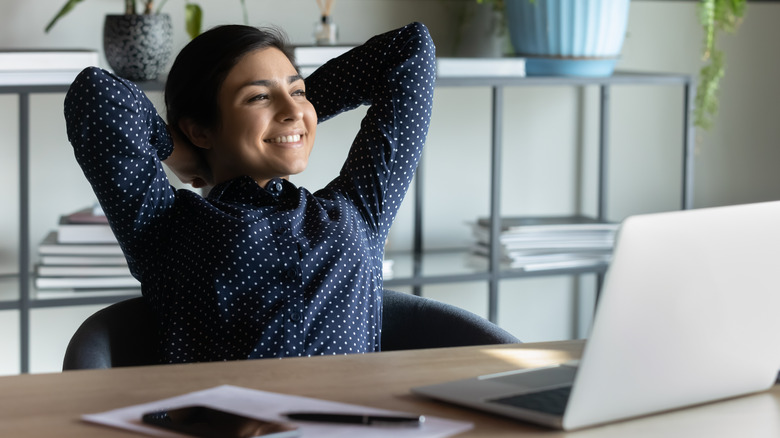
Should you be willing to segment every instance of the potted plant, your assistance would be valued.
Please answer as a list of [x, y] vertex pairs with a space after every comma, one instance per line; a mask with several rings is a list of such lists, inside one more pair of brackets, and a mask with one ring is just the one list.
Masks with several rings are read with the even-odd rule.
[[[711, 126], [713, 117], [717, 114], [718, 106], [718, 91], [720, 82], [725, 72], [725, 58], [723, 52], [717, 48], [717, 36], [723, 32], [734, 33], [740, 23], [745, 11], [747, 0], [699, 0], [700, 22], [704, 29], [705, 39], [702, 52], [702, 59], [705, 63], [699, 74], [699, 80], [695, 99], [694, 118], [694, 125], [706, 129]], [[524, 8], [548, 0], [477, 0], [478, 3], [491, 3], [494, 9], [507, 14], [506, 3], [523, 3]], [[521, 50], [515, 50], [522, 54]]]
[[512, 45], [516, 54], [526, 58], [526, 74], [534, 75], [608, 76], [612, 74], [622, 46], [627, 25], [630, 0], [476, 0], [480, 3], [488, 2], [504, 12]]
[[[103, 43], [106, 60], [117, 75], [136, 81], [155, 80], [165, 69], [172, 52], [172, 26], [170, 16], [158, 11], [168, 0], [163, 0], [157, 11], [154, 10], [153, 0], [142, 0], [143, 11], [139, 13], [136, 0], [124, 0], [124, 14], [114, 15], [107, 15], [104, 24]], [[188, 34], [193, 38], [200, 33], [202, 18], [202, 11], [199, 5], [186, 1], [185, 6], [186, 26]], [[47, 26], [46, 33], [63, 17], [83, 0], [68, 0]]]

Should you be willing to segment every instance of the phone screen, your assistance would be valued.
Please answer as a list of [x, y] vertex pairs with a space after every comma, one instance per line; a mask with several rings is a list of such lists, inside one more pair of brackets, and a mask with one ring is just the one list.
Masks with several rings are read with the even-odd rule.
[[146, 413], [142, 417], [143, 422], [149, 424], [202, 438], [250, 438], [254, 437], [273, 438], [287, 438], [299, 436], [298, 428], [295, 424], [260, 420], [204, 406], [187, 406], [174, 409]]

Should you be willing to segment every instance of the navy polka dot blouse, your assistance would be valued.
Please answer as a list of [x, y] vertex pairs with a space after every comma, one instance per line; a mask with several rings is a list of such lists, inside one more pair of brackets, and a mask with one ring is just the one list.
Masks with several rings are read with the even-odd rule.
[[135, 277], [141, 281], [144, 296], [160, 317], [161, 361], [169, 363], [372, 352], [380, 349], [382, 320], [382, 266], [384, 242], [419, 161], [429, 126], [435, 78], [435, 48], [424, 24], [414, 23], [376, 37], [316, 70], [306, 81], [308, 96], [322, 121], [360, 105], [370, 105], [340, 173], [327, 186], [313, 193], [284, 179], [273, 179], [263, 188], [248, 176], [219, 183], [205, 199], [192, 191], [172, 188], [161, 164], [174, 148], [165, 124], [147, 97], [132, 83], [95, 67], [84, 70], [73, 83], [65, 99], [66, 129], [76, 157], [106, 213]]

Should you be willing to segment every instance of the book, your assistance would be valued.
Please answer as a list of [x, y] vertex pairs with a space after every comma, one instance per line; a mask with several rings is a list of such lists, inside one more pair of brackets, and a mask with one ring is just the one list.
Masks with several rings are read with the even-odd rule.
[[67, 49], [0, 49], [0, 85], [66, 85], [71, 84], [80, 71], [89, 66], [97, 66], [99, 62], [98, 52], [93, 50]]
[[302, 45], [293, 47], [296, 64], [301, 75], [305, 77], [311, 74], [319, 67], [328, 61], [345, 53], [356, 46], [352, 45], [320, 46], [312, 46]]
[[390, 259], [384, 259], [383, 262], [383, 278], [385, 279], [389, 279], [393, 278], [394, 274], [393, 265], [394, 267], [394, 260]]
[[525, 63], [525, 59], [521, 57], [483, 58], [469, 58], [443, 57], [437, 59], [437, 77], [441, 78], [448, 77], [522, 77], [526, 76]]
[[[564, 231], [581, 231], [585, 230], [602, 231], [615, 231], [619, 227], [619, 223], [601, 221], [593, 217], [582, 215], [577, 215], [573, 216], [526, 216], [502, 217], [500, 220], [501, 231], [522, 232], [535, 233], [540, 232], [551, 231], [557, 233]], [[477, 225], [481, 227], [488, 228], [491, 222], [489, 218], [478, 218]]]
[[81, 70], [68, 70], [64, 71], [0, 71], [0, 85], [70, 85], [74, 80]]
[[119, 276], [127, 276], [131, 275], [128, 266], [89, 266], [85, 265], [79, 266], [51, 266], [40, 264], [37, 268], [37, 275], [45, 277], [96, 277]]
[[[499, 243], [505, 252], [526, 251], [559, 251], [557, 252], [596, 250], [612, 250], [615, 241], [614, 234], [606, 234], [601, 236], [582, 235], [562, 236], [550, 236], [548, 239], [543, 236], [536, 236], [528, 238], [509, 236], [499, 236]], [[489, 244], [489, 233], [479, 230], [474, 232], [475, 240], [473, 247], [476, 251], [481, 251], [481, 247], [487, 247]]]
[[331, 59], [339, 56], [345, 53], [355, 47], [354, 45], [317, 46], [304, 45], [293, 46], [293, 50], [296, 63], [299, 67], [308, 66], [313, 66], [317, 67], [322, 65]]
[[127, 288], [140, 287], [140, 282], [133, 277], [129, 276], [103, 277], [43, 277], [39, 276], [35, 278], [35, 287], [39, 289], [59, 289], [72, 288], [91, 289], [100, 288], [104, 289], [109, 288]]
[[[501, 269], [514, 269], [528, 271], [533, 271], [572, 268], [597, 266], [609, 263], [611, 259], [611, 253], [601, 254], [596, 254], [584, 253], [580, 254], [572, 253], [562, 253], [558, 254], [548, 254], [545, 256], [521, 258], [502, 257], [499, 261]], [[471, 253], [467, 259], [467, 266], [477, 269], [484, 270], [488, 269], [489, 263], [488, 257], [478, 254]]]
[[118, 243], [109, 225], [107, 218], [98, 207], [88, 207], [66, 215], [61, 215], [57, 230], [57, 238], [59, 243]]
[[127, 262], [124, 256], [96, 256], [58, 255], [44, 255], [40, 257], [40, 265], [57, 266], [127, 266]]
[[[534, 241], [574, 241], [595, 240], [599, 241], [606, 240], [614, 240], [615, 230], [608, 230], [563, 230], [559, 231], [549, 230], [540, 231], [528, 230], [506, 231], [499, 232], [499, 237], [502, 242], [506, 243]], [[491, 231], [487, 228], [478, 226], [473, 228], [473, 236], [481, 242], [488, 242]]]
[[99, 204], [94, 205], [94, 206], [81, 209], [64, 216], [67, 222], [73, 224], [108, 224], [108, 220]]
[[36, 290], [35, 295], [35, 299], [51, 299], [74, 298], [94, 297], [117, 296], [141, 296], [141, 288], [117, 288], [103, 289], [97, 288], [95, 289], [44, 289]]
[[39, 72], [46, 71], [53, 72], [74, 71], [78, 72], [89, 66], [97, 66], [99, 62], [98, 51], [86, 49], [0, 49], [0, 72]]
[[[614, 244], [619, 223], [604, 222], [591, 217], [578, 215], [579, 216], [554, 216], [504, 217], [499, 220], [499, 249], [501, 268], [530, 270], [558, 269], [597, 266], [609, 262]], [[473, 267], [483, 269], [487, 268], [490, 251], [490, 229], [491, 221], [487, 218], [479, 218], [472, 226], [474, 239], [468, 264]]]
[[57, 239], [58, 243], [72, 243], [76, 244], [83, 243], [102, 243], [107, 244], [114, 243], [118, 243], [115, 236], [108, 223], [73, 223], [69, 222], [67, 216], [62, 216], [57, 229]]
[[48, 255], [91, 255], [95, 256], [106, 255], [124, 255], [118, 243], [62, 243], [58, 242], [57, 231], [51, 231], [38, 246], [38, 251], [41, 256]]
[[[503, 245], [499, 245], [499, 255], [508, 259], [530, 259], [557, 256], [563, 254], [575, 256], [600, 255], [610, 254], [612, 250], [612, 246], [603, 247], [599, 246], [586, 246], [576, 247], [567, 246], [562, 249], [560, 247], [528, 248], [514, 248]], [[489, 246], [480, 242], [478, 242], [472, 245], [471, 251], [474, 255], [489, 256], [490, 252]]]

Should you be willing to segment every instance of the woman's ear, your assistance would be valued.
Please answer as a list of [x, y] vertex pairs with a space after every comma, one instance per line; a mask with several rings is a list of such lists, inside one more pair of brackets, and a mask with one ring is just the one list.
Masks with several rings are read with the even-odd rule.
[[203, 149], [211, 149], [211, 145], [209, 133], [207, 129], [196, 123], [192, 119], [184, 118], [179, 123], [179, 128], [191, 143], [196, 146]]

